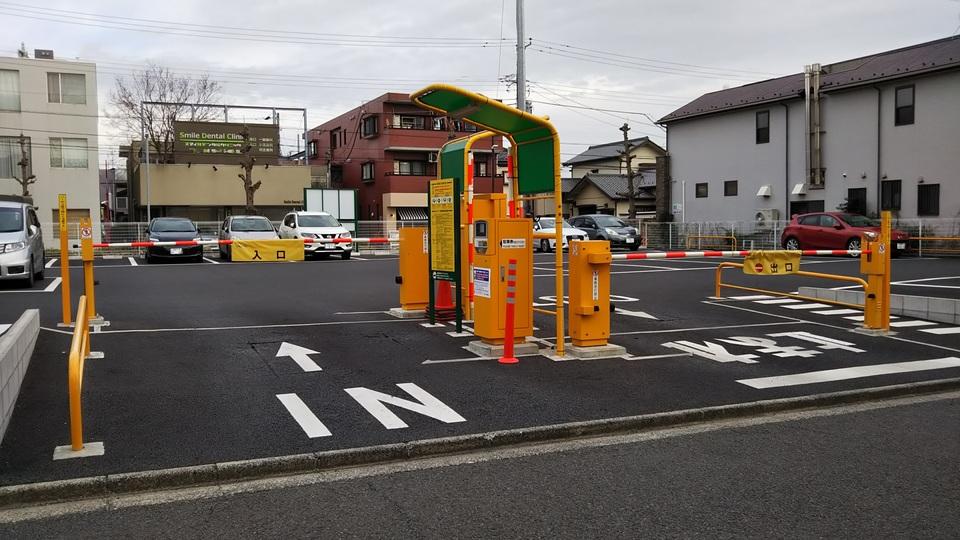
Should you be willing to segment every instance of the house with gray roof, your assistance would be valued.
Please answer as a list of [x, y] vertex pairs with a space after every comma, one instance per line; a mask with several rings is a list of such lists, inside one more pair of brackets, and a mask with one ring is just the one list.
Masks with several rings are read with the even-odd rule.
[[[582, 177], [564, 198], [570, 210], [570, 215], [603, 213], [625, 217], [629, 214], [628, 189], [626, 175], [616, 174], [590, 173]], [[638, 170], [634, 179], [635, 185], [634, 197], [639, 219], [653, 218], [656, 207], [656, 198], [655, 191], [656, 185], [655, 166], [645, 165]]]
[[669, 187], [661, 201], [661, 213], [672, 213], [675, 220], [712, 221], [788, 220], [793, 213], [843, 209], [871, 215], [889, 209], [899, 218], [958, 218], [960, 212], [960, 35], [831, 64], [805, 66], [804, 72], [705, 94], [658, 120], [666, 126], [669, 161], [661, 183]]

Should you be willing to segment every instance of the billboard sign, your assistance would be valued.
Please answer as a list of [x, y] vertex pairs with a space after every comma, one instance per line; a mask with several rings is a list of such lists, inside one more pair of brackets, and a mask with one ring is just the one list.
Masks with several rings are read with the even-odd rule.
[[279, 126], [274, 124], [252, 124], [211, 122], [177, 121], [174, 125], [174, 140], [175, 162], [183, 163], [238, 164], [242, 155], [243, 145], [242, 131], [245, 125], [249, 130], [250, 144], [252, 145], [251, 154], [256, 160], [256, 164], [277, 164], [279, 156]]

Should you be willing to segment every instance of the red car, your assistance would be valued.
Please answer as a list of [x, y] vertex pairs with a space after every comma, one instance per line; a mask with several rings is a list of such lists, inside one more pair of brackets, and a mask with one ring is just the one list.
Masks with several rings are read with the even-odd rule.
[[[782, 231], [781, 244], [787, 250], [814, 249], [837, 249], [860, 250], [862, 233], [879, 233], [880, 225], [879, 221], [861, 215], [841, 212], [821, 212], [795, 215], [787, 227]], [[894, 257], [906, 250], [909, 237], [908, 233], [895, 229], [891, 231], [892, 249], [891, 253]]]

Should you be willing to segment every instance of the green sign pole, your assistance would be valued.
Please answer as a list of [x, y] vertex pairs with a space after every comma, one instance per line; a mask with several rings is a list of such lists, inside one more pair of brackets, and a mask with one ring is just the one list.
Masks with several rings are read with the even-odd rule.
[[454, 229], [455, 233], [454, 242], [454, 248], [456, 264], [456, 270], [454, 276], [455, 290], [456, 322], [456, 333], [462, 333], [463, 329], [462, 289], [461, 254], [461, 242], [462, 234], [460, 230], [461, 188], [461, 183], [460, 178], [455, 177], [453, 182], [455, 207], [454, 216]]
[[429, 207], [428, 211], [430, 235], [429, 254], [429, 282], [430, 292], [429, 317], [432, 325], [436, 323], [437, 314], [436, 297], [434, 288], [437, 281], [445, 281], [454, 283], [456, 297], [454, 308], [457, 331], [462, 332], [462, 311], [460, 260], [460, 190], [457, 178], [430, 180], [429, 189]]

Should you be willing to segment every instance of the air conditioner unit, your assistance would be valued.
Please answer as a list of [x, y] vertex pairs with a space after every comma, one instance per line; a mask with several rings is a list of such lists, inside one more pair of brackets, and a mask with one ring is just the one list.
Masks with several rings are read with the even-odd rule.
[[758, 229], [768, 229], [772, 227], [775, 222], [779, 220], [779, 209], [760, 209], [755, 213], [754, 220]]
[[427, 161], [430, 163], [436, 163], [438, 158], [438, 153], [436, 152], [429, 152], [428, 154]]

